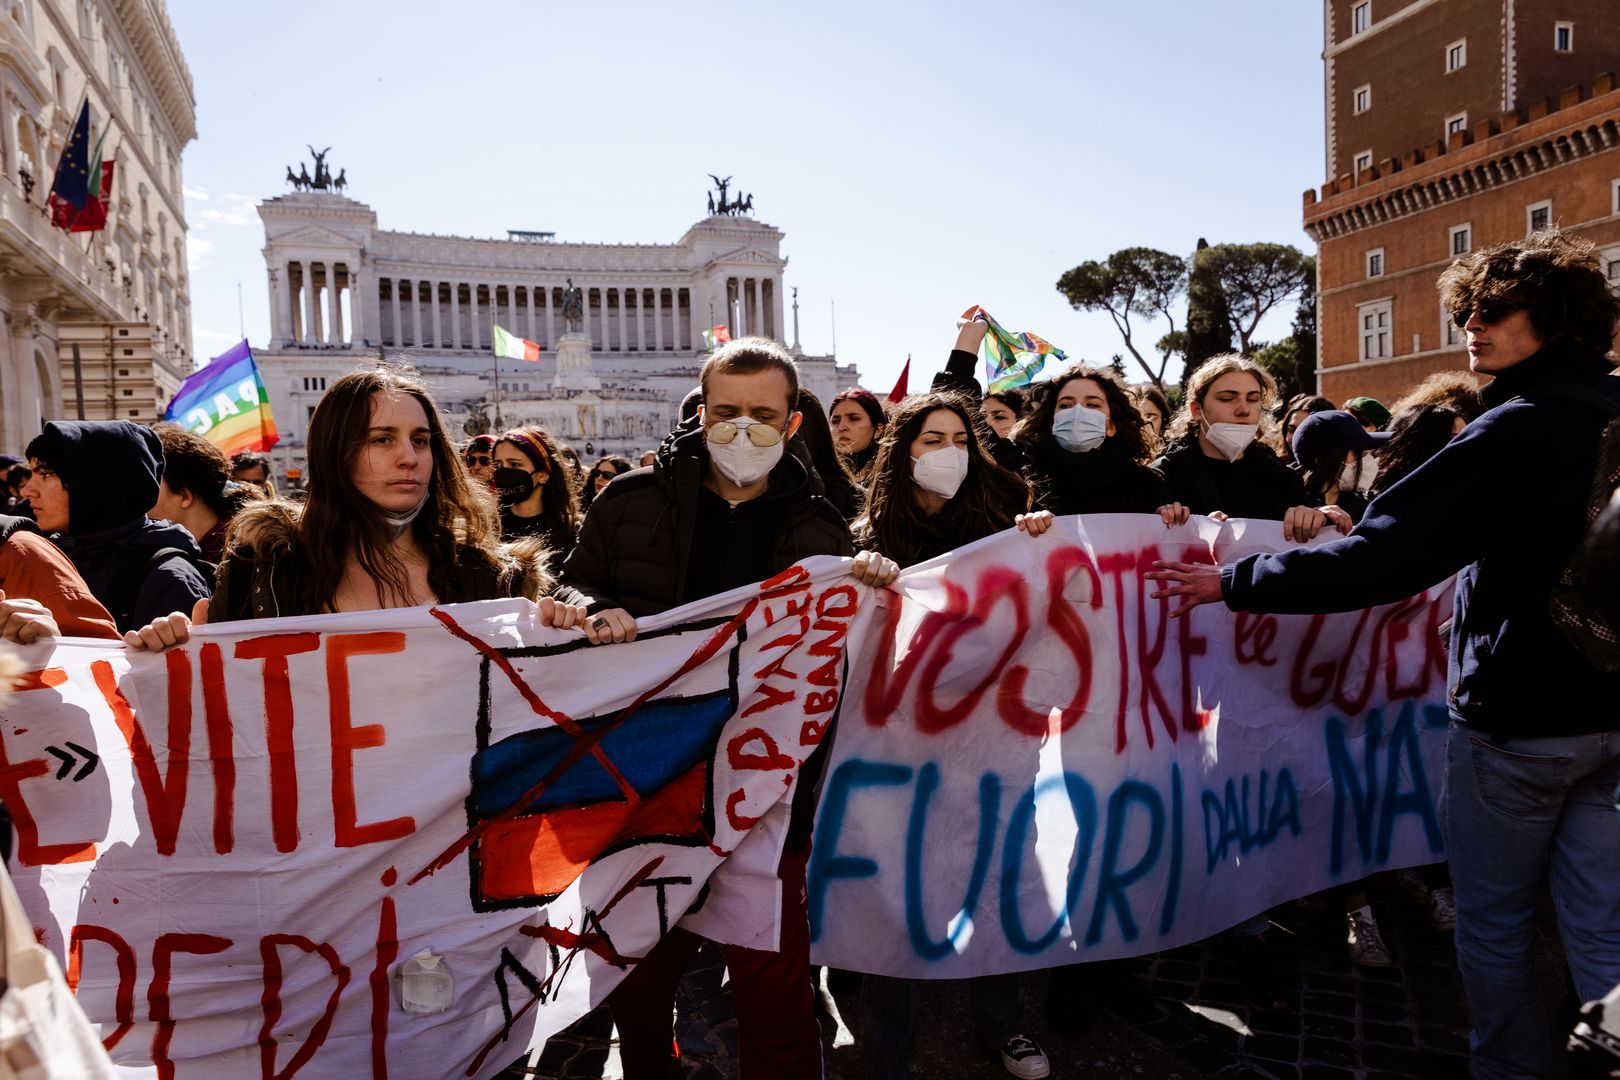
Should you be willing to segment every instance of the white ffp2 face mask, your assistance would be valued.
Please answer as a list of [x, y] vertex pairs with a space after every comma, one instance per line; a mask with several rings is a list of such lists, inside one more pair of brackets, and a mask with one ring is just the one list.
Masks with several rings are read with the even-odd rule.
[[768, 446], [757, 446], [747, 436], [747, 426], [758, 422], [749, 417], [739, 417], [734, 421], [740, 429], [730, 443], [716, 443], [705, 439], [710, 458], [720, 474], [737, 487], [747, 487], [765, 478], [782, 458], [786, 439], [781, 439]]
[[1354, 461], [1348, 462], [1342, 467], [1339, 477], [1339, 487], [1344, 490], [1361, 492], [1369, 490], [1377, 475], [1378, 461], [1374, 455], [1367, 453], [1358, 456]]
[[1054, 414], [1052, 431], [1055, 439], [1064, 450], [1071, 452], [1087, 452], [1095, 449], [1105, 441], [1107, 434], [1108, 417], [1098, 410], [1077, 405], [1069, 408], [1057, 410]]
[[1205, 433], [1210, 443], [1230, 462], [1236, 462], [1254, 441], [1258, 433], [1258, 425], [1223, 423], [1206, 423]]
[[928, 451], [911, 459], [913, 479], [920, 488], [947, 499], [953, 498], [964, 481], [969, 467], [969, 452], [963, 447], [950, 446]]

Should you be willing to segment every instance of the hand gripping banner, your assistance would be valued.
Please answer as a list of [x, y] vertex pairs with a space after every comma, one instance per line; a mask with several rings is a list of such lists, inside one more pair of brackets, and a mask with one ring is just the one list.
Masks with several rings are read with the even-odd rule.
[[908, 572], [891, 591], [855, 585], [843, 560], [817, 559], [764, 583], [641, 622], [636, 643], [592, 648], [577, 635], [535, 626], [530, 604], [514, 601], [201, 627], [190, 645], [156, 657], [78, 639], [23, 651], [31, 673], [0, 715], [0, 794], [16, 820], [15, 884], [40, 941], [54, 953], [122, 1074], [130, 1076], [490, 1076], [597, 1003], [674, 922], [717, 939], [769, 949], [777, 939], [778, 863], [799, 768], [837, 725], [811, 854], [811, 918], [819, 961], [888, 974], [951, 977], [1153, 951], [1214, 933], [1274, 904], [1376, 870], [1438, 859], [1446, 589], [1366, 612], [1324, 617], [1237, 616], [1213, 606], [1172, 622], [1141, 576], [1155, 556], [1207, 561], [1282, 545], [1275, 523], [1205, 522], [1168, 531], [1153, 518], [1065, 519], [1040, 539], [1009, 532]]

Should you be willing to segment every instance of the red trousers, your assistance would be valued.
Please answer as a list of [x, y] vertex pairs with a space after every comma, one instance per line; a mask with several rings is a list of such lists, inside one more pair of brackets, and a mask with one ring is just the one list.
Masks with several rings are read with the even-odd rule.
[[[823, 1080], [821, 1036], [809, 973], [809, 932], [807, 911], [806, 868], [811, 846], [807, 843], [800, 851], [784, 851], [777, 872], [784, 886], [779, 953], [728, 945], [723, 948], [737, 1020], [741, 1080]], [[619, 1034], [621, 1062], [625, 1080], [668, 1080], [680, 1077], [679, 1052], [672, 1033], [676, 986], [696, 955], [701, 938], [675, 926], [609, 995], [608, 1002]]]

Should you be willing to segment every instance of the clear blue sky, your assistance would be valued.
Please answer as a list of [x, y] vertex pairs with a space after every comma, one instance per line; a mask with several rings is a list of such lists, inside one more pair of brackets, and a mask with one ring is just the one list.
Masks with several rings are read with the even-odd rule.
[[[866, 385], [885, 392], [910, 352], [916, 377], [942, 364], [960, 310], [979, 302], [1011, 329], [1038, 332], [1076, 357], [1103, 362], [1123, 348], [1107, 316], [1074, 313], [1053, 287], [1066, 268], [1135, 244], [1188, 254], [1201, 235], [1213, 242], [1281, 241], [1313, 250], [1300, 227], [1302, 190], [1322, 182], [1322, 5], [1304, 0], [1005, 3], [617, 3], [282, 2], [253, 12], [215, 0], [169, 0], [169, 13], [195, 78], [199, 137], [184, 153], [196, 354], [210, 357], [238, 338], [238, 281], [251, 341], [269, 336], [262, 231], [253, 203], [285, 191], [284, 168], [331, 144], [330, 167], [348, 169], [350, 195], [375, 208], [382, 228], [499, 237], [509, 228], [554, 230], [563, 241], [672, 242], [705, 213], [706, 173], [716, 172], [755, 194], [757, 216], [785, 231], [786, 285], [800, 287], [802, 345], [813, 354], [831, 350], [833, 301], [840, 359], [859, 363]], [[1262, 328], [1271, 339], [1287, 333], [1282, 316]]]

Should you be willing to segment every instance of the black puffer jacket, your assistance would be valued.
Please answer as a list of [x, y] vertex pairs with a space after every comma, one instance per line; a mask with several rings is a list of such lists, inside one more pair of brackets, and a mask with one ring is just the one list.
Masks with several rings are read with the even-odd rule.
[[1163, 476], [1171, 498], [1187, 506], [1195, 515], [1220, 511], [1233, 518], [1282, 520], [1290, 507], [1308, 503], [1302, 478], [1265, 446], [1254, 442], [1236, 462], [1206, 456], [1195, 438], [1178, 443], [1152, 464]]
[[[211, 582], [196, 564], [202, 556], [192, 535], [181, 527], [148, 519], [146, 513], [156, 502], [164, 463], [161, 445], [150, 429], [125, 421], [50, 421], [26, 451], [55, 470], [69, 494], [69, 521], [66, 533], [51, 537], [74, 564], [95, 597], [112, 613], [120, 631], [133, 629], [175, 612], [190, 614], [196, 601], [210, 596]], [[162, 549], [174, 549], [176, 553], [157, 559]]]
[[[695, 418], [676, 430], [659, 449], [654, 465], [620, 475], [597, 497], [585, 519], [577, 543], [563, 565], [558, 599], [600, 610], [621, 607], [637, 618], [665, 611], [680, 604], [691, 559], [699, 495], [708, 461], [702, 428]], [[769, 558], [773, 574], [814, 555], [854, 555], [849, 529], [840, 513], [824, 498], [819, 477], [792, 454], [785, 454], [770, 475], [770, 490], [759, 498], [774, 502], [782, 520]]]
[[1103, 513], [1155, 513], [1159, 507], [1171, 501], [1164, 479], [1154, 468], [1133, 461], [1117, 440], [1107, 439], [1093, 451], [1066, 452], [1049, 433], [1044, 433], [1031, 445], [1023, 446], [1026, 456], [1025, 475], [1035, 493], [1037, 506], [1058, 516]]

